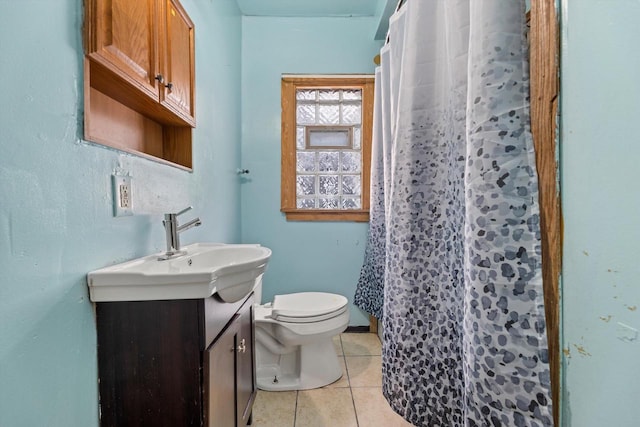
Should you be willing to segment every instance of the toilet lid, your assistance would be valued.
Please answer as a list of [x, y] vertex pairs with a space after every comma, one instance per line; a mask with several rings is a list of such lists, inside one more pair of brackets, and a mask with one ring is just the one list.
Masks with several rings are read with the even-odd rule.
[[293, 319], [315, 318], [320, 316], [325, 318], [329, 315], [339, 311], [344, 311], [348, 302], [347, 298], [341, 295], [317, 292], [302, 292], [275, 296], [272, 305], [272, 318], [279, 320], [295, 321]]

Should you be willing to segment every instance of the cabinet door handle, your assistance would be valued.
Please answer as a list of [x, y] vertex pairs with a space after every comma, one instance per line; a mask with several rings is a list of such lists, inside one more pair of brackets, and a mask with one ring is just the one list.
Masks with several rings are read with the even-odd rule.
[[237, 351], [240, 353], [245, 353], [246, 349], [246, 344], [245, 339], [242, 339], [238, 347], [237, 346]]
[[155, 80], [156, 80], [161, 83], [165, 80], [164, 79], [162, 75], [163, 74], [158, 74], [155, 76]]
[[173, 86], [173, 85], [170, 81], [169, 83], [165, 84], [165, 86], [167, 89], [171, 91]]

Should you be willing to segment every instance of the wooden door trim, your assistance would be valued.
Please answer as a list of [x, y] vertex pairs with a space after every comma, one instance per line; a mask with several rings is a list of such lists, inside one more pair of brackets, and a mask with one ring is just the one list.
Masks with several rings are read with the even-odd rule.
[[551, 379], [551, 388], [553, 403], [553, 416], [555, 425], [559, 425], [560, 391], [560, 367], [561, 347], [559, 330], [560, 326], [560, 296], [559, 283], [562, 259], [562, 221], [559, 189], [556, 138], [559, 85], [559, 30], [555, 0], [537, 0], [531, 2], [530, 27], [531, 126], [536, 154], [536, 160], [539, 182], [539, 196], [542, 254], [542, 268]]

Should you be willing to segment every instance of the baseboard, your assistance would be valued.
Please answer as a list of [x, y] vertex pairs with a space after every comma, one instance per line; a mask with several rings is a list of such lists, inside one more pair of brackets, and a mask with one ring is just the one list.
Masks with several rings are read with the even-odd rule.
[[370, 331], [370, 327], [368, 326], [348, 326], [346, 330], [344, 331], [347, 333], [369, 333]]

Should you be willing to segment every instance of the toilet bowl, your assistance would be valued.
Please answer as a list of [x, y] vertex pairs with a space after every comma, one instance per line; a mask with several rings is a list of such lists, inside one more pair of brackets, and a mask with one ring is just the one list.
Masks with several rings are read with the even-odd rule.
[[[347, 328], [349, 320], [348, 301], [343, 295], [317, 292], [303, 292], [275, 296], [272, 303], [261, 305], [257, 304], [254, 308], [256, 352], [256, 381], [259, 389], [270, 391], [301, 390], [321, 387], [336, 381], [342, 376], [342, 369], [333, 342], [333, 337], [341, 333]], [[254, 290], [258, 302], [261, 295], [261, 279]]]

